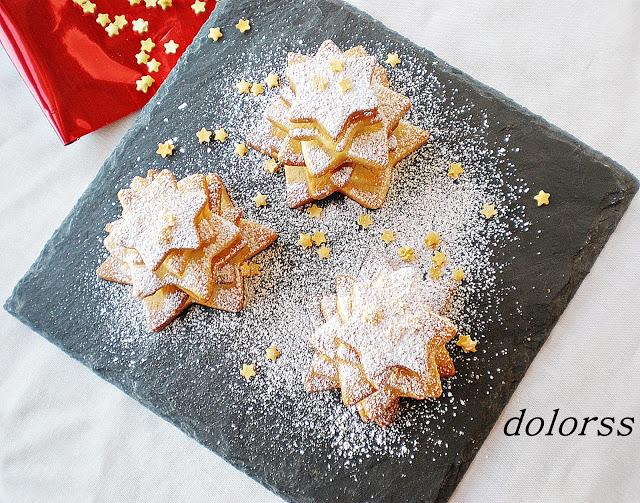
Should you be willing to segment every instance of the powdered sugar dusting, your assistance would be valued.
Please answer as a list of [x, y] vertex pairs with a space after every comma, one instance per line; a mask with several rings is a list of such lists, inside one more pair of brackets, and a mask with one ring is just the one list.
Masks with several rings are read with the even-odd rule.
[[[194, 306], [160, 335], [151, 335], [140, 329], [142, 314], [126, 288], [89, 277], [111, 336], [105, 343], [105, 351], [136, 354], [133, 366], [145, 364], [140, 360], [159, 347], [185, 356], [172, 372], [179, 374], [187, 369], [205, 382], [218, 379], [216, 391], [225, 395], [224, 406], [236, 412], [241, 421], [264, 425], [275, 456], [296, 450], [312, 457], [331, 448], [326, 465], [353, 466], [373, 456], [397, 457], [410, 464], [415, 454], [426, 452], [435, 459], [448, 452], [449, 446], [441, 440], [443, 431], [453, 429], [460, 436], [473, 424], [473, 416], [461, 423], [452, 419], [464, 412], [464, 402], [457, 397], [461, 388], [474, 389], [497, 373], [491, 366], [491, 353], [499, 350], [499, 342], [486, 339], [484, 330], [506, 293], [501, 287], [500, 274], [508, 264], [497, 252], [528, 229], [523, 207], [516, 202], [527, 189], [526, 184], [513, 175], [508, 136], [491, 143], [486, 138], [494, 119], [471, 102], [458, 99], [456, 90], [448, 83], [439, 81], [435, 67], [416, 61], [411, 54], [402, 54], [402, 65], [388, 70], [392, 89], [407, 95], [414, 105], [406, 118], [432, 134], [428, 145], [397, 165], [386, 203], [380, 210], [370, 212], [375, 222], [365, 231], [355, 223], [363, 207], [345, 197], [335, 196], [318, 203], [324, 210], [320, 220], [310, 218], [306, 211], [287, 208], [284, 175], [268, 175], [262, 168], [263, 156], [253, 151], [239, 159], [232, 148], [257, 124], [268, 101], [278, 94], [277, 87], [258, 97], [238, 95], [233, 84], [241, 78], [257, 83], [272, 71], [282, 75], [288, 51], [314, 54], [316, 47], [308, 47], [285, 32], [277, 43], [264, 41], [257, 50], [243, 53], [243, 72], [216, 72], [216, 79], [202, 83], [199, 91], [178, 99], [187, 103], [190, 115], [201, 117], [201, 127], [225, 127], [230, 136], [228, 142], [203, 147], [173, 108], [158, 107], [157, 124], [167, 118], [180, 151], [169, 160], [171, 169], [179, 175], [226, 168], [223, 177], [231, 196], [250, 218], [270, 226], [280, 234], [279, 241], [256, 257], [262, 274], [246, 281], [245, 311], [237, 315]], [[460, 331], [479, 339], [477, 355], [462, 354], [454, 347], [449, 347], [460, 373], [454, 378], [443, 381], [444, 393], [440, 400], [403, 401], [397, 422], [384, 429], [362, 422], [355, 411], [343, 407], [336, 392], [308, 394], [302, 388], [311, 357], [306, 341], [315, 326], [305, 307], [309, 300], [334, 291], [336, 274], [354, 274], [377, 255], [396, 262], [399, 246], [414, 246], [418, 256], [414, 264], [426, 273], [430, 266], [430, 253], [421, 242], [428, 229], [439, 232], [448, 261], [443, 270], [447, 278], [454, 266], [464, 269], [466, 278], [455, 299], [451, 316]], [[299, 234], [317, 229], [326, 232], [333, 254], [329, 260], [321, 260], [313, 250], [303, 250], [296, 245]], [[351, 45], [361, 44], [381, 62], [385, 59], [388, 47], [352, 39]], [[237, 372], [242, 363], [257, 363], [258, 376], [248, 384]], [[461, 162], [466, 172], [456, 183], [446, 176], [450, 162]], [[484, 202], [495, 204], [499, 214], [489, 221], [478, 214]], [[283, 354], [275, 363], [265, 361], [264, 350], [274, 343]], [[251, 200], [257, 191], [269, 195], [269, 207], [256, 209]], [[394, 229], [397, 241], [387, 246], [378, 238], [382, 229]], [[465, 373], [465, 362], [479, 362], [483, 371]], [[216, 401], [211, 395], [201, 395], [199, 406], [207, 408]], [[142, 133], [151, 146], [158, 141], [151, 127]], [[221, 55], [215, 64], [235, 67], [229, 56]], [[290, 432], [295, 430], [304, 441], [290, 446]], [[104, 257], [97, 239], [95, 262]], [[420, 442], [412, 432], [417, 429], [424, 433]], [[143, 174], [150, 166], [140, 164], [137, 168]], [[243, 438], [247, 443], [263, 441], [257, 438]], [[268, 412], [273, 420], [266, 424], [263, 418]], [[156, 166], [166, 166], [159, 158]]]

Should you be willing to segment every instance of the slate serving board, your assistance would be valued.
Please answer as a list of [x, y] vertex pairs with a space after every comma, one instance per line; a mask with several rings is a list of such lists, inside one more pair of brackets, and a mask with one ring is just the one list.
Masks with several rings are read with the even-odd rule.
[[[289, 2], [236, 0], [220, 4], [154, 99], [147, 106], [15, 290], [4, 308], [76, 359], [287, 500], [310, 502], [335, 501], [445, 501], [451, 494], [521, 378], [617, 224], [638, 187], [637, 181], [621, 166], [435, 57], [356, 9], [333, 0], [313, 0]], [[552, 204], [541, 211], [526, 212], [532, 229], [541, 230], [533, 247], [514, 240], [496, 252], [496, 260], [511, 257], [499, 280], [505, 287], [515, 287], [517, 294], [505, 297], [495, 318], [501, 321], [484, 325], [484, 338], [495, 341], [496, 357], [457, 361], [460, 376], [481, 372], [484, 365], [502, 369], [501, 380], [480, 379], [473, 387], [454, 380], [446, 385], [467, 408], [446, 417], [447, 426], [438, 433], [449, 448], [436, 457], [425, 448], [412, 453], [411, 459], [377, 453], [356, 463], [328, 462], [334, 450], [330, 442], [315, 441], [307, 450], [310, 434], [282, 419], [298, 410], [284, 400], [280, 408], [259, 408], [243, 390], [234, 361], [219, 356], [222, 338], [199, 339], [195, 331], [201, 324], [190, 324], [189, 317], [168, 335], [154, 337], [152, 344], [140, 344], [141, 337], [115, 337], [113, 315], [103, 301], [108, 288], [95, 287], [94, 270], [103, 253], [101, 242], [104, 224], [118, 216], [118, 207], [113, 204], [117, 191], [147, 167], [166, 167], [154, 152], [154, 142], [173, 136], [176, 125], [169, 120], [183, 102], [192, 106], [197, 96], [207, 92], [212, 109], [205, 111], [189, 110], [179, 123], [193, 133], [203, 125], [202, 113], [225, 125], [237, 111], [219, 93], [216, 76], [225, 73], [241, 75], [251, 63], [250, 53], [266, 43], [275, 44], [286, 32], [303, 41], [310, 51], [328, 37], [345, 48], [351, 43], [381, 43], [398, 51], [408, 60], [424, 62], [445, 87], [456, 88], [455, 101], [472, 100], [478, 109], [486, 110], [491, 120], [486, 136], [496, 140], [507, 134], [518, 149], [509, 154], [514, 173], [531, 187], [543, 187], [552, 193]], [[181, 163], [179, 153], [169, 166], [179, 174], [215, 167], [229, 182], [231, 194], [247, 208], [255, 179], [238, 176], [241, 164], [220, 165], [213, 153], [198, 165]], [[193, 318], [229, 321], [230, 332], [243, 330], [243, 315], [223, 316], [194, 306]], [[212, 25], [225, 28], [224, 44], [216, 46], [216, 58], [206, 33]], [[232, 27], [241, 16], [251, 19], [253, 29], [245, 40]], [[290, 267], [303, 266], [300, 256], [281, 247], [272, 253], [292, 262]], [[286, 234], [286, 220], [275, 214], [266, 221]], [[407, 426], [404, 434], [428, 441], [422, 428]], [[521, 204], [532, 207], [532, 193], [523, 194]]]

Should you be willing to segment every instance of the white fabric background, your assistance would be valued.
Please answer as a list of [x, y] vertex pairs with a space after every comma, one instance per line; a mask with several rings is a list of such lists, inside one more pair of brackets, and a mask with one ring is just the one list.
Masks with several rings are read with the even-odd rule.
[[[31, 332], [4, 312], [0, 313], [0, 502], [239, 502], [268, 503], [279, 499]], [[505, 438], [501, 431], [504, 421], [522, 407], [548, 417], [554, 407], [571, 416], [636, 416], [636, 430], [640, 430], [640, 337], [638, 332], [640, 281], [640, 198], [635, 200], [589, 275], [557, 325], [452, 498], [456, 502], [567, 501], [637, 501], [640, 496], [640, 431], [624, 438], [572, 437]], [[414, 1], [356, 0], [356, 4], [396, 30], [561, 127], [640, 174], [640, 2], [634, 0], [542, 1], [480, 0], [460, 2]], [[3, 52], [0, 57], [0, 299], [6, 298], [128, 127], [131, 117], [63, 148]]]

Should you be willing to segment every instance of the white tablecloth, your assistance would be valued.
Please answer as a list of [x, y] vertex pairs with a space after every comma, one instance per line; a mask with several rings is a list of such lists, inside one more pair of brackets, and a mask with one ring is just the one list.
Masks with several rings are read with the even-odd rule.
[[[252, 502], [275, 502], [279, 499], [21, 325], [3, 311], [0, 315], [0, 502]], [[558, 323], [453, 496], [453, 502], [506, 501], [637, 501], [640, 496], [640, 431], [626, 437], [504, 437], [501, 426], [522, 407], [548, 418], [557, 406], [565, 416], [640, 416], [640, 339], [637, 326], [640, 315], [640, 197], [634, 201], [591, 272]], [[640, 2], [635, 0], [514, 2], [510, 0], [478, 0], [461, 2], [413, 1], [358, 0], [353, 2], [396, 30], [561, 127], [640, 174]], [[63, 148], [4, 53], [0, 57], [0, 298], [5, 299], [133, 120], [128, 118]]]

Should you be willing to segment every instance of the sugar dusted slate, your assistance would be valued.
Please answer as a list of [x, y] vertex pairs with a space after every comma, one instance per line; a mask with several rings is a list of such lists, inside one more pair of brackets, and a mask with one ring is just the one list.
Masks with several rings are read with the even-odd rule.
[[[85, 365], [287, 500], [308, 502], [339, 501], [442, 501], [448, 498], [532, 360], [621, 217], [638, 185], [623, 168], [396, 34], [348, 5], [326, 0], [290, 2], [236, 0], [219, 6], [154, 99], [149, 103], [7, 302], [6, 309]], [[238, 81], [261, 82], [272, 71], [282, 78], [288, 50], [311, 55], [326, 38], [344, 50], [360, 44], [382, 64], [390, 53], [398, 53], [400, 64], [386, 67], [393, 89], [408, 96], [414, 104], [407, 118], [432, 134], [428, 145], [397, 166], [387, 200], [380, 210], [365, 212], [357, 203], [338, 196], [322, 201], [320, 218], [287, 207], [283, 176], [264, 172], [261, 154], [236, 155], [235, 146], [258, 121], [277, 86], [258, 96], [239, 94], [235, 86]], [[333, 291], [335, 275], [375, 266], [380, 257], [397, 261], [400, 250], [428, 275], [432, 255], [422, 242], [429, 230], [437, 231], [448, 260], [443, 274], [462, 268], [465, 276], [454, 303], [452, 318], [461, 332], [478, 341], [475, 354], [450, 344], [458, 375], [443, 380], [444, 395], [435, 401], [402, 401], [397, 422], [385, 429], [364, 423], [340, 403], [336, 393], [306, 394], [302, 385], [312, 354], [306, 343], [315, 319], [305, 307], [310, 300]], [[196, 306], [158, 335], [146, 332], [141, 310], [128, 288], [97, 279], [95, 269], [105, 257], [103, 225], [117, 218], [116, 192], [149, 169], [169, 167], [178, 177], [197, 172], [219, 171], [237, 204], [248, 217], [276, 229], [280, 240], [260, 255], [261, 274], [247, 280], [246, 309], [234, 315]], [[332, 255], [320, 259], [315, 244], [307, 249], [297, 245], [300, 235], [318, 230], [325, 233]], [[230, 138], [201, 145], [196, 132], [224, 128]], [[171, 139], [176, 149], [164, 160], [156, 153], [157, 145]], [[533, 197], [542, 189], [550, 194], [550, 204], [538, 207]], [[244, 365], [255, 365], [256, 376], [248, 381], [239, 373]], [[219, 25], [225, 35], [217, 41], [207, 38], [208, 29]], [[241, 17], [250, 20], [251, 28], [242, 34], [233, 27]], [[364, 211], [374, 222], [365, 229], [356, 223]], [[274, 361], [266, 358], [265, 351], [274, 345], [282, 355]], [[464, 170], [455, 181], [447, 174], [457, 162]], [[253, 199], [258, 194], [268, 195], [267, 207], [257, 207]]]

